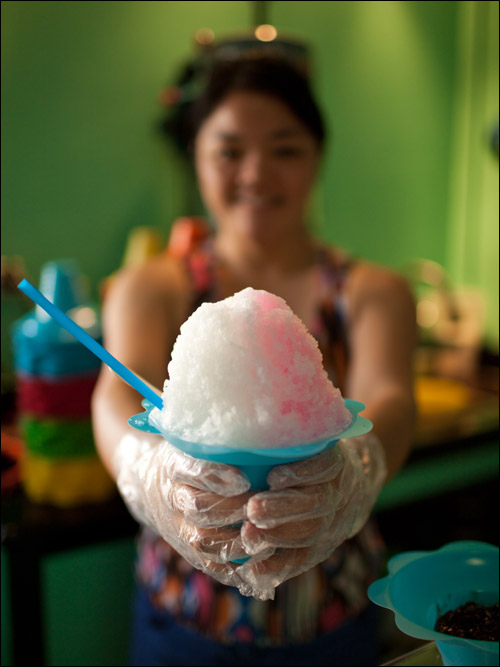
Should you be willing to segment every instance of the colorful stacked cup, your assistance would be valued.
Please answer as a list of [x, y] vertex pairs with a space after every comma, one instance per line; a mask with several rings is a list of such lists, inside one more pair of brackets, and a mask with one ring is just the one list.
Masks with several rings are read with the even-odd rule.
[[[100, 367], [100, 361], [41, 309], [37, 307], [14, 324], [13, 331], [14, 358], [20, 430], [26, 446], [26, 455], [23, 461], [22, 482], [27, 495], [36, 502], [44, 502], [63, 507], [69, 507], [105, 500], [115, 492], [115, 485], [98, 458], [94, 444], [90, 413], [90, 401]], [[69, 259], [45, 264], [41, 271], [40, 291], [95, 339], [100, 339], [100, 326], [97, 311], [89, 305], [82, 276], [76, 263]]]

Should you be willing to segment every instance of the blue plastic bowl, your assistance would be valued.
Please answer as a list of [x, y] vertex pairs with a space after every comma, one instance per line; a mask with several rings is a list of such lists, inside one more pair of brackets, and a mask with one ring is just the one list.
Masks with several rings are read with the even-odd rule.
[[215, 445], [207, 445], [185, 441], [167, 432], [161, 432], [150, 423], [149, 415], [153, 407], [149, 401], [145, 400], [141, 403], [147, 410], [143, 413], [129, 418], [129, 424], [136, 429], [146, 432], [159, 433], [171, 444], [188, 454], [194, 457], [236, 466], [247, 475], [250, 481], [252, 491], [267, 490], [267, 475], [274, 466], [300, 460], [314, 456], [336, 443], [339, 439], [358, 436], [369, 432], [372, 428], [372, 423], [367, 419], [357, 414], [366, 407], [360, 402], [346, 400], [345, 405], [353, 417], [351, 425], [344, 431], [329, 438], [316, 442], [304, 445], [269, 449], [239, 449]]
[[486, 605], [497, 604], [499, 599], [499, 550], [497, 546], [475, 541], [462, 541], [448, 544], [435, 551], [420, 551], [401, 553], [388, 561], [389, 575], [373, 583], [368, 590], [368, 596], [373, 602], [394, 612], [397, 627], [406, 634], [417, 638], [436, 642], [444, 664], [470, 666], [499, 665], [499, 642], [482, 641], [451, 636], [434, 630], [436, 619], [446, 612], [470, 601]]

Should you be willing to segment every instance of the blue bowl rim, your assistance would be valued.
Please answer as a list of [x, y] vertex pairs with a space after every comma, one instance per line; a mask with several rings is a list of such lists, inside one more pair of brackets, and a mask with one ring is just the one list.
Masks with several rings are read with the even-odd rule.
[[372, 422], [359, 414], [365, 407], [363, 403], [347, 399], [345, 401], [346, 408], [351, 412], [353, 419], [348, 428], [341, 432], [333, 434], [319, 441], [303, 445], [275, 448], [234, 448], [216, 445], [203, 445], [184, 440], [168, 432], [160, 431], [150, 423], [149, 416], [154, 406], [145, 398], [142, 402], [145, 412], [130, 417], [128, 421], [133, 428], [143, 431], [160, 434], [170, 443], [188, 453], [199, 456], [206, 455], [211, 456], [226, 456], [246, 454], [273, 459], [284, 459], [289, 460], [291, 455], [298, 458], [303, 458], [311, 456], [325, 449], [327, 445], [337, 441], [342, 438], [355, 437], [368, 432], [372, 429]]

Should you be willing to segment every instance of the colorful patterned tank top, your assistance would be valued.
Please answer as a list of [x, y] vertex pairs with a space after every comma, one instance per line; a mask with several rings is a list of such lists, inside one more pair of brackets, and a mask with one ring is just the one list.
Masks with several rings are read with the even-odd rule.
[[[170, 612], [179, 623], [213, 640], [224, 643], [247, 642], [263, 646], [277, 646], [310, 641], [357, 617], [368, 603], [366, 592], [368, 587], [380, 574], [384, 558], [384, 545], [373, 522], [369, 521], [359, 534], [343, 543], [328, 559], [304, 573], [283, 583], [277, 588], [274, 600], [262, 601], [241, 595], [236, 588], [223, 585], [194, 568], [166, 542], [145, 527], [139, 534], [136, 573], [137, 581], [146, 588], [153, 604]], [[348, 362], [348, 353], [343, 285], [353, 261], [320, 248], [317, 259], [325, 297], [320, 304], [311, 333], [316, 337], [324, 358], [324, 364], [334, 384], [343, 391]], [[185, 258], [196, 296], [193, 311], [204, 301], [217, 301], [217, 274], [210, 242], [204, 242]]]

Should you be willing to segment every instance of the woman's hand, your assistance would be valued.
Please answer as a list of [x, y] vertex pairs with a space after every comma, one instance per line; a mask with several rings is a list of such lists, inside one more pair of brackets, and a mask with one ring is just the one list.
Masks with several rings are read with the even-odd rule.
[[[268, 482], [271, 490], [253, 495], [247, 502], [247, 518], [241, 530], [241, 539], [246, 552], [259, 560], [251, 559], [239, 568], [238, 575], [255, 590], [259, 599], [273, 599], [275, 588], [286, 580], [302, 573], [324, 560], [346, 539], [356, 534], [367, 520], [386, 477], [386, 467], [384, 450], [374, 433], [370, 433], [364, 436], [343, 440], [316, 457], [302, 461], [275, 467], [268, 476]], [[266, 555], [273, 549], [277, 550], [270, 558]]]
[[[229, 562], [236, 558], [246, 557], [238, 524], [246, 518], [246, 505], [252, 494], [248, 492], [250, 485], [248, 478], [235, 467], [194, 458], [180, 451], [161, 438], [141, 438], [128, 433], [120, 443], [117, 449], [114, 462], [118, 488], [133, 516], [163, 538], [192, 565], [225, 584], [235, 586], [245, 595], [254, 595], [253, 587], [239, 577], [237, 564]], [[260, 552], [254, 562], [275, 552], [272, 548]]]
[[[318, 456], [302, 461], [275, 467], [268, 476], [270, 491], [251, 493], [248, 478], [235, 467], [194, 458], [180, 451], [161, 438], [144, 439], [128, 433], [118, 446], [114, 462], [118, 487], [133, 516], [163, 538], [192, 565], [224, 584], [237, 587], [242, 594], [264, 600], [273, 598], [276, 586], [323, 561], [347, 538], [359, 531], [366, 521], [385, 479], [386, 471], [383, 449], [374, 434], [341, 441]], [[230, 561], [248, 556], [252, 557], [241, 566]]]

